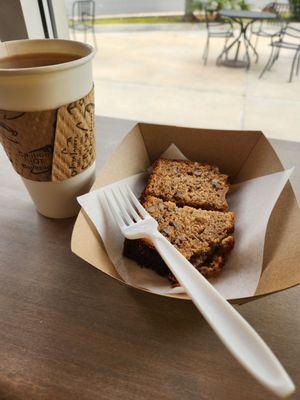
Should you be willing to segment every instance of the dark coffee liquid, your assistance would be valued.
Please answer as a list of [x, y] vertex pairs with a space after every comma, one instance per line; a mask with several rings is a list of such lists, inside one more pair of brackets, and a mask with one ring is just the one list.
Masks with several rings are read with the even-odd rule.
[[60, 64], [75, 60], [81, 58], [81, 56], [73, 54], [59, 53], [37, 53], [33, 54], [28, 54], [18, 55], [2, 58], [0, 58], [0, 69], [26, 68], [46, 66]]

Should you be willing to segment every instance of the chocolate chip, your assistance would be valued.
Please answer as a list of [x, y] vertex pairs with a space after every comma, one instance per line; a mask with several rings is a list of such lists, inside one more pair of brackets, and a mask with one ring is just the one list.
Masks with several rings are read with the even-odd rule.
[[218, 244], [213, 244], [211, 248], [211, 252], [214, 253], [215, 253], [220, 249], [220, 245]]
[[200, 176], [201, 175], [201, 171], [199, 170], [195, 170], [194, 173], [195, 176]]
[[221, 189], [223, 187], [220, 182], [214, 179], [211, 181], [212, 186], [216, 189]]

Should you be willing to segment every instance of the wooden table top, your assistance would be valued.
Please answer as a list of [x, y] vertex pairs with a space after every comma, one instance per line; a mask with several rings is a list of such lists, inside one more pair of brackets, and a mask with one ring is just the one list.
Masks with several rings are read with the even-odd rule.
[[[190, 302], [164, 298], [126, 287], [92, 267], [71, 253], [70, 240], [74, 219], [64, 220], [51, 220], [38, 215], [20, 179], [1, 149], [0, 160], [0, 232], [0, 399], [65, 399], [138, 400], [142, 399], [179, 400], [271, 400], [275, 398], [244, 371], [228, 352]], [[284, 365], [296, 384], [300, 384], [300, 288], [295, 288], [237, 307], [240, 312], [267, 342]], [[134, 122], [98, 117], [98, 167], [102, 165], [109, 152], [129, 129]], [[286, 166], [297, 165], [292, 182], [299, 196], [300, 190], [300, 143], [271, 141]], [[299, 399], [299, 389], [290, 399]]]

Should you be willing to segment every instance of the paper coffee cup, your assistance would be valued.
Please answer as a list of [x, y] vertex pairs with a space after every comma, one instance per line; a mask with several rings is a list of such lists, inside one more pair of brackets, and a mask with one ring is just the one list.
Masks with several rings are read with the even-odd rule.
[[92, 62], [95, 52], [90, 45], [79, 42], [67, 40], [50, 39], [48, 40], [24, 40], [7, 42], [0, 44], [0, 58], [47, 53], [69, 55], [71, 60], [60, 64], [22, 68], [0, 69], [0, 140], [15, 169], [20, 175], [39, 212], [47, 217], [56, 218], [64, 218], [73, 216], [80, 210], [75, 198], [90, 189], [95, 177], [95, 149]]

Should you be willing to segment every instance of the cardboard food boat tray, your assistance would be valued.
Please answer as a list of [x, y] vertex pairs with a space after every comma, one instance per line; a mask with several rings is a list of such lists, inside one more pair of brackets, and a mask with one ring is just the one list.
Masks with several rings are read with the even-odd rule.
[[[91, 191], [98, 188], [144, 171], [173, 143], [191, 160], [211, 163], [219, 166], [220, 170], [230, 176], [233, 184], [284, 170], [280, 160], [267, 139], [262, 132], [252, 131], [237, 131], [198, 129], [161, 125], [139, 123], [131, 130], [110, 156], [105, 165], [99, 173]], [[291, 287], [300, 283], [300, 248], [299, 244], [300, 224], [300, 216], [298, 204], [291, 186], [288, 182], [278, 200], [270, 218], [265, 239], [263, 267], [259, 282], [254, 296], [244, 299], [235, 300], [236, 303], [251, 301], [261, 296], [271, 294]], [[108, 275], [124, 283], [107, 255], [100, 237], [89, 218], [81, 211], [78, 216], [74, 228], [71, 243], [71, 249], [78, 256], [87, 262]], [[189, 299], [185, 294], [173, 294], [167, 296], [182, 299]]]

